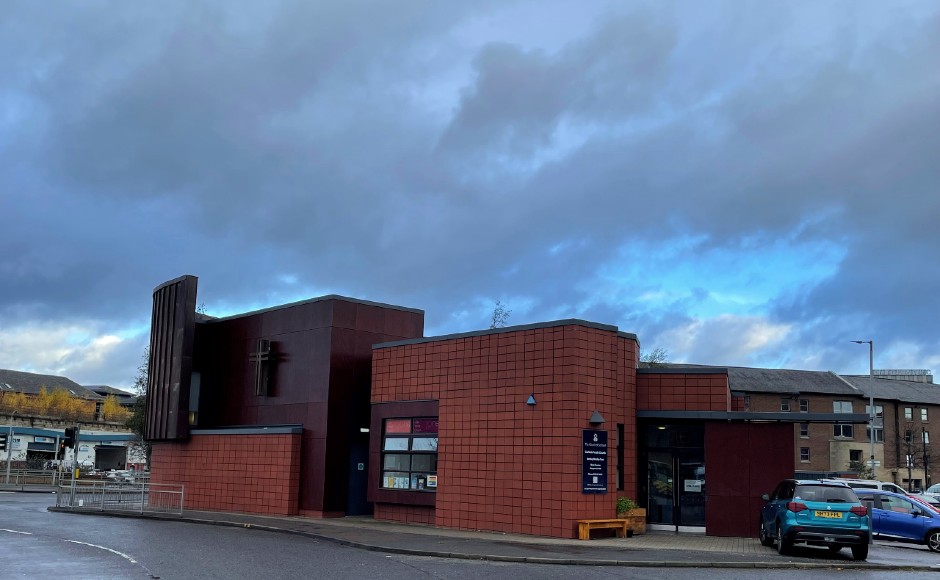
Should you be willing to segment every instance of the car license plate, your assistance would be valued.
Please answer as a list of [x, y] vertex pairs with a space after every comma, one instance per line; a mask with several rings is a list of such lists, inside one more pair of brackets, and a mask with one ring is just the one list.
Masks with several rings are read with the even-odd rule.
[[842, 513], [837, 511], [822, 511], [819, 510], [815, 511], [815, 518], [833, 519], [842, 519]]

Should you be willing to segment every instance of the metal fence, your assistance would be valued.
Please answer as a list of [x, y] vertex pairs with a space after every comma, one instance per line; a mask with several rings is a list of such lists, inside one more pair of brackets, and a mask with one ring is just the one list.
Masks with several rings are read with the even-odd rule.
[[27, 487], [45, 486], [50, 488], [51, 492], [61, 481], [64, 476], [67, 480], [68, 473], [62, 474], [56, 471], [42, 470], [26, 470], [14, 469], [9, 471], [9, 479], [5, 471], [0, 471], [0, 489], [16, 489], [23, 490]]
[[75, 483], [74, 489], [71, 485], [63, 484], [57, 488], [56, 507], [69, 509], [145, 513], [153, 513], [182, 514], [184, 498], [184, 485], [139, 483], [89, 482]]

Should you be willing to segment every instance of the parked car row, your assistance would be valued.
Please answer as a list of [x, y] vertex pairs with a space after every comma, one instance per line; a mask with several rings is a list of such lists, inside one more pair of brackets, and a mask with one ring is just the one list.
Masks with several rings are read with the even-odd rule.
[[762, 496], [766, 503], [761, 509], [759, 535], [761, 545], [776, 546], [779, 553], [787, 554], [795, 543], [825, 547], [834, 553], [848, 546], [856, 560], [865, 560], [868, 555], [870, 542], [874, 539], [926, 545], [931, 551], [940, 552], [940, 500], [927, 494], [921, 497], [906, 493], [894, 484], [861, 480], [859, 486], [854, 485], [855, 481], [833, 480], [801, 480], [790, 479], [780, 482], [772, 494]]

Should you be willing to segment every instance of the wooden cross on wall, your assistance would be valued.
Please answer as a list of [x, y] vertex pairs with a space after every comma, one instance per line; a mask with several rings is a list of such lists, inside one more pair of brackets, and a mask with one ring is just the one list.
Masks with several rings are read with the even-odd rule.
[[254, 382], [254, 394], [258, 396], [268, 396], [268, 381], [270, 364], [273, 359], [271, 349], [271, 341], [266, 339], [258, 339], [257, 350], [249, 354], [249, 361], [255, 363]]

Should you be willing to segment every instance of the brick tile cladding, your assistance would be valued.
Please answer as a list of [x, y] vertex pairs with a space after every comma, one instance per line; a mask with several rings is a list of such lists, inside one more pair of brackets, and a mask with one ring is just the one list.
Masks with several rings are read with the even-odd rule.
[[[577, 519], [613, 517], [617, 495], [636, 496], [635, 469], [626, 468], [625, 491], [616, 492], [616, 450], [617, 424], [625, 424], [624, 466], [636, 466], [635, 406], [637, 342], [613, 328], [576, 324], [549, 324], [515, 330], [508, 329], [459, 337], [432, 339], [414, 343], [374, 349], [372, 403], [437, 399], [439, 403], [439, 483], [432, 522], [438, 526], [462, 529], [479, 529], [568, 538], [575, 537]], [[595, 409], [603, 415], [610, 445], [607, 495], [581, 493], [582, 429], [591, 428], [588, 421]], [[376, 517], [406, 521], [429, 519], [430, 508], [405, 509], [379, 503], [375, 509]], [[535, 406], [525, 404], [531, 394], [538, 400]], [[378, 481], [380, 475], [373, 473], [369, 480]]]
[[725, 373], [705, 374], [698, 373], [694, 374], [654, 374], [648, 372], [637, 375], [637, 408], [644, 410], [724, 411], [731, 410], [731, 395], [728, 386], [728, 377]]
[[187, 443], [160, 443], [153, 446], [151, 483], [184, 484], [184, 509], [230, 511], [279, 515], [295, 515], [299, 511], [297, 506], [301, 439], [300, 434], [254, 435], [193, 435]]

